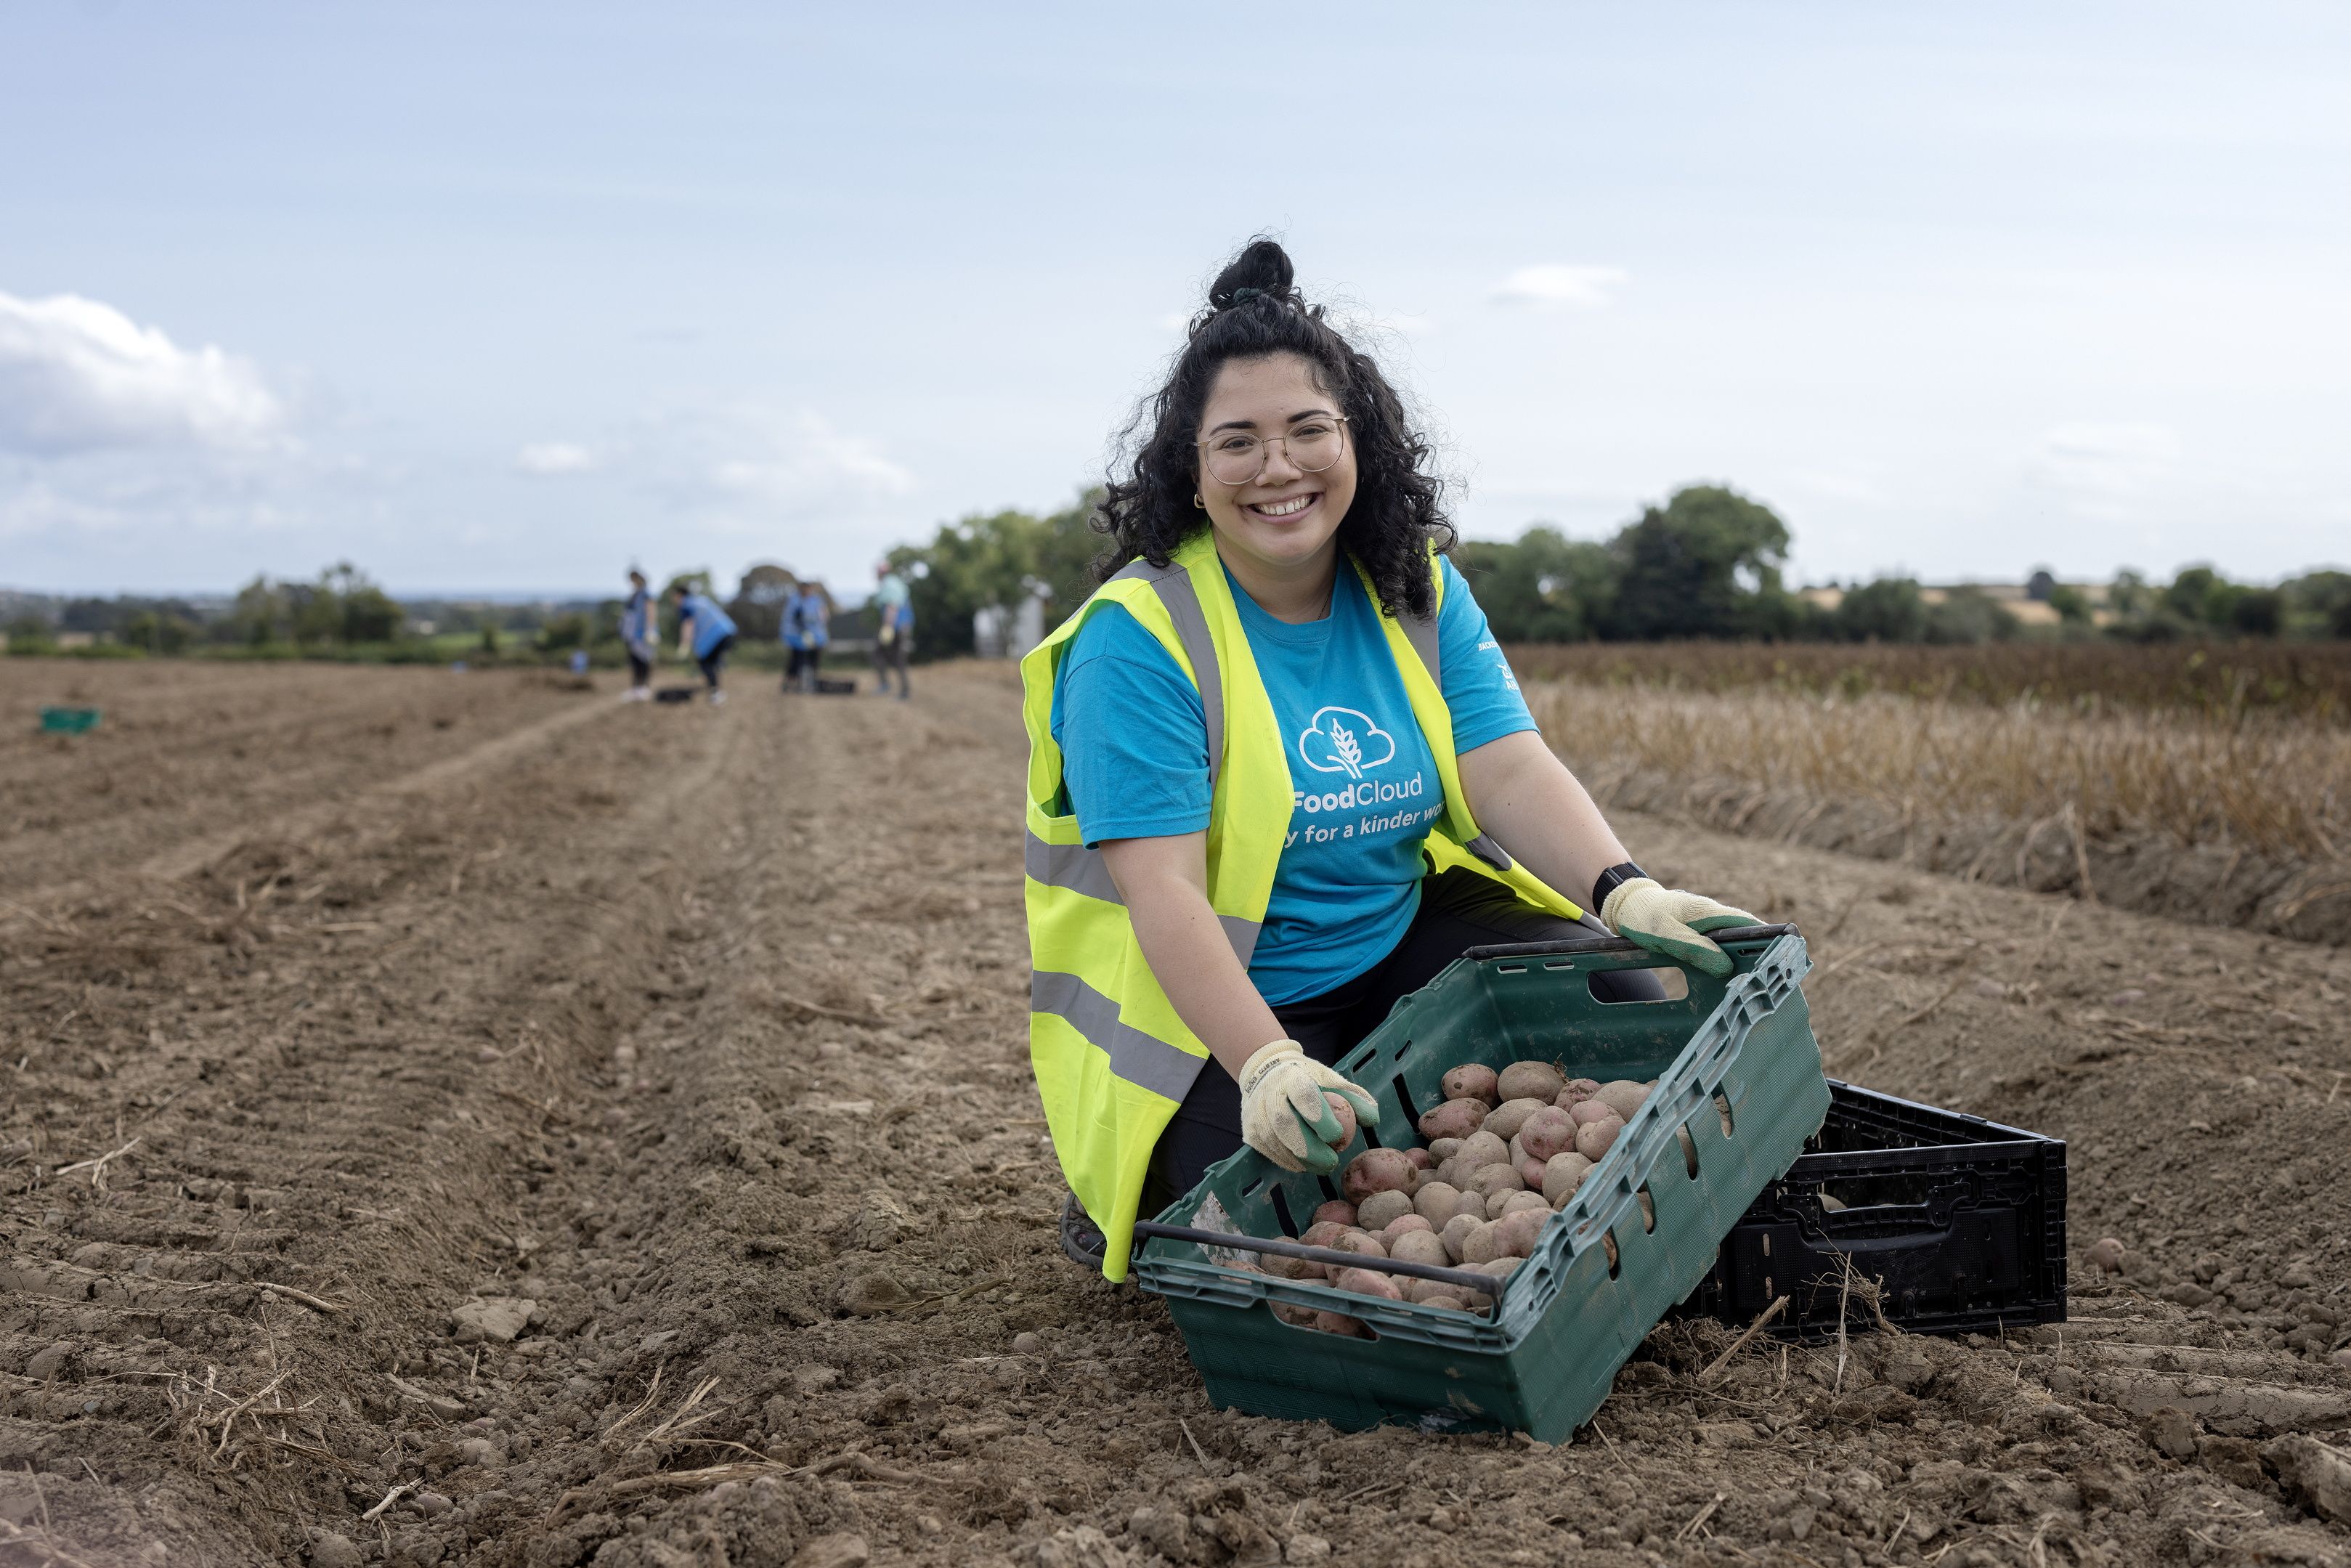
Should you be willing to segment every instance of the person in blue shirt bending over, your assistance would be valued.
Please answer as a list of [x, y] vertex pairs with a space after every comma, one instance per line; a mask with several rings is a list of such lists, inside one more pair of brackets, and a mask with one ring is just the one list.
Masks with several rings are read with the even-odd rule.
[[[1395, 1007], [1472, 946], [1583, 936], [1584, 909], [1616, 936], [1721, 976], [1733, 965], [1705, 932], [1753, 923], [1751, 915], [1646, 877], [1583, 786], [1545, 743], [1469, 586], [1445, 553], [1455, 542], [1426, 440], [1380, 366], [1297, 291], [1283, 247], [1259, 238], [1217, 277], [1164, 385], [1143, 401], [1128, 467], [1107, 486], [1097, 593], [1023, 665], [1032, 720], [1031, 801], [1075, 841], [1029, 841], [1031, 942], [1039, 946], [1031, 1041], [1064, 1166], [1119, 1218], [1170, 1202], [1245, 1143], [1287, 1170], [1332, 1169], [1339, 1127], [1325, 1092], [1374, 1105], [1332, 1067]], [[1122, 1074], [1173, 1104], [1144, 1173], [1087, 1165], [1082, 1134], [1144, 1103]], [[1063, 1211], [1062, 1244], [1073, 1256], [1099, 1264], [1102, 1234], [1074, 1199]], [[1171, 1010], [1208, 1054], [1176, 1051], [1133, 1024]], [[1253, 922], [1210, 901], [1261, 873], [1270, 883]], [[1648, 970], [1607, 975], [1610, 1001], [1664, 997]], [[1181, 641], [1186, 663], [1127, 606], [1132, 601]]]
[[707, 684], [709, 702], [716, 706], [726, 700], [720, 683], [724, 662], [736, 642], [737, 625], [711, 598], [680, 582], [673, 590], [680, 615], [679, 656], [690, 655], [697, 663]]
[[787, 601], [781, 621], [781, 636], [789, 653], [783, 690], [815, 691], [820, 662], [829, 641], [829, 603], [820, 583], [804, 582]]
[[620, 632], [631, 665], [631, 682], [622, 695], [623, 701], [643, 701], [651, 699], [650, 677], [659, 639], [653, 622], [653, 603], [643, 572], [632, 568], [628, 574], [632, 590], [622, 612]]

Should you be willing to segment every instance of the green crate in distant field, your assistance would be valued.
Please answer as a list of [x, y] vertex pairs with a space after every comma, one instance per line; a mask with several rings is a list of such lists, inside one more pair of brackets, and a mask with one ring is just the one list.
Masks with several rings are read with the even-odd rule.
[[94, 728], [99, 722], [101, 710], [92, 707], [50, 706], [42, 707], [40, 715], [40, 727], [46, 732], [68, 734], [83, 734]]
[[[1737, 965], [1727, 982], [1688, 971], [1686, 998], [1646, 1003], [1601, 1003], [1590, 990], [1595, 972], [1658, 966], [1658, 957], [1613, 937], [1474, 950], [1408, 998], [1338, 1069], [1380, 1099], [1381, 1117], [1342, 1158], [1369, 1146], [1417, 1147], [1417, 1116], [1441, 1102], [1440, 1075], [1460, 1063], [1552, 1060], [1574, 1077], [1659, 1079], [1657, 1087], [1504, 1288], [1490, 1316], [1394, 1302], [1227, 1267], [1202, 1244], [1153, 1237], [1137, 1250], [1135, 1274], [1142, 1286], [1163, 1295], [1217, 1406], [1356, 1429], [1396, 1420], [1438, 1428], [1520, 1428], [1543, 1440], [1564, 1440], [1600, 1407], [1620, 1367], [1653, 1325], [1709, 1274], [1720, 1242], [1767, 1184], [1785, 1173], [1823, 1123], [1831, 1101], [1800, 983], [1811, 964], [1794, 928], [1761, 926], [1716, 934]], [[1287, 1173], [1245, 1147], [1158, 1218], [1161, 1225], [1293, 1239], [1336, 1189], [1332, 1178]], [[1348, 1314], [1377, 1337], [1356, 1340], [1281, 1322], [1270, 1309], [1273, 1301]]]

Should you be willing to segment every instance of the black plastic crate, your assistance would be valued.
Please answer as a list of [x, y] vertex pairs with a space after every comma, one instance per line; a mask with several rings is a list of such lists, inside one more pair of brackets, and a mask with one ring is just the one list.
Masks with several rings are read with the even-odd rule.
[[[1940, 1334], [1991, 1332], [2066, 1320], [2065, 1145], [2057, 1140], [1952, 1111], [1920, 1104], [1831, 1080], [1832, 1104], [1823, 1127], [1784, 1176], [1765, 1187], [1719, 1248], [1714, 1268], [1676, 1313], [1708, 1316], [1743, 1329], [1782, 1294], [1791, 1297], [1772, 1332], [1806, 1339], [1835, 1333], [1849, 1257], [1854, 1279], [1878, 1281], [1885, 1317], [1907, 1331]], [[1847, 1313], [1854, 1327], [1875, 1320], [1857, 1300]]]

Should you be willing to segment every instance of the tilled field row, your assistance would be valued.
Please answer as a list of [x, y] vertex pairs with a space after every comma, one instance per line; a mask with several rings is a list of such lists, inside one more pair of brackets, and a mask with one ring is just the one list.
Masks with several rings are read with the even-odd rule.
[[[2339, 952], [2203, 930], [1646, 821], [1625, 826], [1647, 864], [1806, 927], [1820, 967], [1808, 988], [1833, 1072], [2072, 1138], [2076, 1241], [2112, 1232], [2132, 1253], [2123, 1276], [2076, 1275], [2076, 1322], [2003, 1343], [1857, 1334], [1844, 1349], [1758, 1343], [1711, 1383], [1695, 1375], [1732, 1337], [1708, 1323], [1661, 1328], [1574, 1444], [1301, 1426], [1211, 1412], [1158, 1304], [1079, 1273], [1051, 1244], [1060, 1186], [1027, 1074], [1017, 814], [1020, 740], [1008, 670], [935, 671], [914, 705], [741, 695], [718, 712], [608, 708], [340, 814], [298, 800], [174, 883], [95, 864], [98, 891], [5, 926], [0, 1038], [13, 1094], [0, 1122], [0, 1561], [691, 1563], [1418, 1562], [2140, 1563], [2244, 1557], [2351, 1562], [2341, 1530], [2314, 1517], [2326, 1449], [2351, 1423], [2340, 1144], [2351, 1119], [2351, 977]], [[604, 696], [534, 699], [493, 735]]]

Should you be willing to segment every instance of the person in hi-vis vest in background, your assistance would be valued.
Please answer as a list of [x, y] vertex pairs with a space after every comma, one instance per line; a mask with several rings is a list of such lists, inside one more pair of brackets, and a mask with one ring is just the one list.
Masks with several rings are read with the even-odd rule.
[[[1029, 741], [1025, 892], [1032, 955], [1031, 1056], [1054, 1147], [1072, 1190], [1061, 1223], [1064, 1249], [1123, 1280], [1138, 1207], [1156, 1211], [1245, 1143], [1288, 1170], [1331, 1170], [1339, 1130], [1326, 1090], [1374, 1118], [1373, 1098], [1331, 1068], [1406, 995], [1475, 945], [1552, 939], [1580, 931], [1587, 905], [1610, 930], [1677, 960], [1727, 975], [1730, 961], [1703, 932], [1753, 923], [1744, 912], [1656, 883], [1634, 864], [1588, 794], [1543, 742], [1468, 587], [1442, 552], [1453, 542], [1425, 441], [1380, 368], [1301, 297], [1282, 247], [1260, 238], [1219, 274], [1164, 386], [1143, 405], [1132, 468], [1107, 488], [1102, 584], [1021, 665]], [[1630, 971], [1620, 999], [1663, 996], [1652, 975]]]

